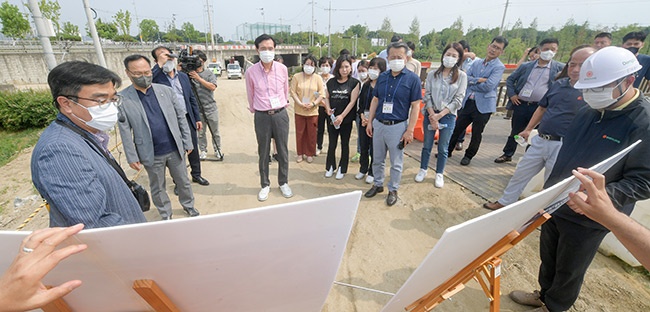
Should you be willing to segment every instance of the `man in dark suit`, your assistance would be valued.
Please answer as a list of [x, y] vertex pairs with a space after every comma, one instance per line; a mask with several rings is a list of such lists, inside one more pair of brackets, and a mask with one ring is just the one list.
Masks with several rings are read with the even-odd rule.
[[160, 46], [154, 49], [151, 53], [156, 63], [152, 69], [153, 75], [153, 82], [166, 85], [172, 88], [180, 103], [184, 103], [186, 110], [186, 116], [190, 131], [193, 145], [193, 151], [188, 155], [191, 171], [192, 181], [201, 185], [209, 185], [209, 182], [201, 176], [201, 167], [199, 155], [197, 131], [201, 130], [203, 126], [200, 117], [198, 104], [193, 92], [190, 80], [187, 74], [177, 71], [175, 59], [176, 57], [168, 47]]
[[178, 100], [173, 90], [165, 85], [151, 83], [152, 75], [149, 59], [141, 55], [131, 55], [123, 61], [128, 75], [133, 84], [120, 92], [124, 103], [119, 108], [122, 115], [119, 124], [120, 133], [126, 157], [131, 168], [139, 171], [143, 165], [149, 176], [152, 200], [164, 221], [172, 218], [171, 202], [166, 192], [165, 170], [168, 169], [177, 187], [179, 200], [184, 211], [191, 217], [198, 216], [199, 212], [194, 207], [194, 198], [185, 164], [185, 154], [193, 150], [189, 127], [187, 121], [183, 104]]
[[518, 145], [514, 138], [517, 135], [525, 129], [537, 108], [539, 102], [548, 90], [558, 74], [564, 68], [564, 63], [553, 60], [553, 58], [558, 49], [558, 40], [553, 38], [548, 38], [541, 41], [539, 45], [540, 54], [540, 58], [536, 60], [524, 63], [513, 72], [506, 80], [508, 98], [513, 110], [513, 115], [511, 121], [511, 132], [503, 149], [503, 155], [494, 160], [497, 164], [511, 161]]

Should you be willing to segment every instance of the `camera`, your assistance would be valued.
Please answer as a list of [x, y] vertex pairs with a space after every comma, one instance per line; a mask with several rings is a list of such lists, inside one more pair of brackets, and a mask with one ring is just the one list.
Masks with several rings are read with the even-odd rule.
[[181, 70], [186, 73], [193, 71], [195, 71], [203, 65], [202, 60], [196, 55], [192, 55], [192, 48], [188, 46], [188, 47], [182, 50], [179, 55], [178, 62], [181, 66]]

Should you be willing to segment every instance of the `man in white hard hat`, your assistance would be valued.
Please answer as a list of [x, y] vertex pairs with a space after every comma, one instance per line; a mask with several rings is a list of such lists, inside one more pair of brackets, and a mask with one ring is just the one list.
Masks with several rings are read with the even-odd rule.
[[[617, 209], [628, 216], [637, 201], [650, 198], [650, 163], [646, 160], [650, 152], [650, 101], [633, 86], [636, 72], [641, 68], [635, 56], [628, 50], [618, 47], [606, 47], [591, 55], [583, 64], [575, 88], [583, 90], [583, 96], [588, 106], [578, 112], [567, 132], [553, 169], [544, 186], [549, 187], [570, 176], [579, 167], [590, 167], [640, 140], [640, 144], [605, 173], [607, 193]], [[554, 213], [552, 218], [543, 225], [540, 237], [540, 249], [541, 263], [538, 280], [542, 290], [529, 293], [514, 290], [509, 296], [518, 303], [537, 307], [534, 311], [567, 311], [577, 299], [587, 269], [608, 229], [564, 205]]]

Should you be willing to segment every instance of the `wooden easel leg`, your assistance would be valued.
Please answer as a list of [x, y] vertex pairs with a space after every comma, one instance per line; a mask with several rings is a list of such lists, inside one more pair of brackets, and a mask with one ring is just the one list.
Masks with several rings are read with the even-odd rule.
[[490, 292], [493, 300], [490, 303], [490, 312], [498, 312], [500, 308], [500, 288], [501, 266], [501, 262], [502, 262], [500, 258], [496, 258], [488, 262], [490, 269], [489, 279], [490, 283]]
[[168, 297], [164, 293], [153, 280], [136, 280], [133, 284], [133, 288], [153, 309], [157, 312], [178, 312], [180, 311]]

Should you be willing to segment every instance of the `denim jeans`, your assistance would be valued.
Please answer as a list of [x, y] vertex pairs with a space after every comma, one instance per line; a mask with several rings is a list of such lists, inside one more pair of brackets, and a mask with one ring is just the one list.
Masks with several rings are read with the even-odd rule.
[[[448, 151], [450, 139], [455, 127], [456, 116], [451, 114], [447, 114], [439, 120], [439, 124], [446, 124], [447, 126], [443, 129], [439, 130], [438, 149], [438, 154], [436, 168], [436, 173], [444, 173], [444, 169], [448, 156]], [[421, 154], [421, 169], [427, 169], [433, 145], [436, 130], [429, 130], [428, 127], [430, 124], [428, 116], [430, 115], [426, 111], [423, 123], [424, 133], [424, 142]]]

